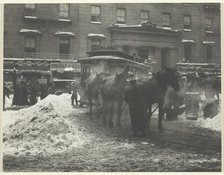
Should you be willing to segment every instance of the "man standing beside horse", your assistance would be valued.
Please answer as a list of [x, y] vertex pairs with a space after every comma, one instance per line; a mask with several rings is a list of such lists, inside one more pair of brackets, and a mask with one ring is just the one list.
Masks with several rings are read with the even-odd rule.
[[145, 108], [144, 101], [141, 94], [140, 90], [137, 83], [137, 78], [131, 71], [129, 74], [129, 78], [126, 80], [130, 83], [126, 90], [124, 99], [129, 105], [129, 111], [131, 122], [133, 132], [134, 136], [137, 136], [139, 132], [140, 132], [143, 137], [145, 134], [146, 118], [146, 114], [144, 108]]

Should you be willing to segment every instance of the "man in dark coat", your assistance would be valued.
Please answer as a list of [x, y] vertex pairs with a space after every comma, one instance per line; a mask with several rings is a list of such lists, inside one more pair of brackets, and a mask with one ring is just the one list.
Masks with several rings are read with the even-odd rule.
[[145, 108], [144, 102], [142, 97], [141, 92], [138, 86], [137, 85], [137, 79], [134, 75], [134, 74], [130, 72], [129, 74], [129, 78], [126, 80], [130, 83], [126, 90], [124, 99], [129, 105], [129, 111], [131, 122], [133, 132], [134, 136], [137, 136], [139, 131], [144, 137], [145, 133], [146, 116], [145, 112], [144, 108]]

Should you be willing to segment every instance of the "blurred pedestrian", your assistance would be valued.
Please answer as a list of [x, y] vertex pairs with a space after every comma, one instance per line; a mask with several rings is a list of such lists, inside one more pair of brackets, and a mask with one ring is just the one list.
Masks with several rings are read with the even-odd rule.
[[74, 105], [74, 99], [76, 103], [77, 106], [78, 104], [78, 100], [77, 98], [78, 88], [77, 86], [74, 81], [73, 83], [71, 83], [72, 96], [71, 97], [71, 104]]

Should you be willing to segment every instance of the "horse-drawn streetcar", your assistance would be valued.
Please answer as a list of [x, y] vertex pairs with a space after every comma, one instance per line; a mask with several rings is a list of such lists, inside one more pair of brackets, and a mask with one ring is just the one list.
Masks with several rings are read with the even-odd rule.
[[133, 72], [139, 77], [147, 76], [148, 72], [152, 71], [150, 68], [150, 66], [143, 63], [138, 62], [134, 61], [133, 57], [122, 52], [115, 50], [94, 50], [96, 51], [89, 52], [89, 57], [78, 60], [81, 64], [81, 82], [83, 83], [90, 75], [94, 74], [98, 74], [102, 72], [107, 73], [112, 75], [114, 74], [123, 72], [124, 70], [128, 70]]

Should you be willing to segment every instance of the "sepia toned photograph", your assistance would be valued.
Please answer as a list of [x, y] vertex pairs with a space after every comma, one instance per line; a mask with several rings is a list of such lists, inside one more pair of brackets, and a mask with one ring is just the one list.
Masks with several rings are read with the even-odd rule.
[[2, 139], [3, 172], [218, 172], [222, 172], [221, 136], [221, 3], [61, 3], [33, 3], [27, 3], [2, 4], [4, 12], [2, 32], [3, 38], [3, 80]]

